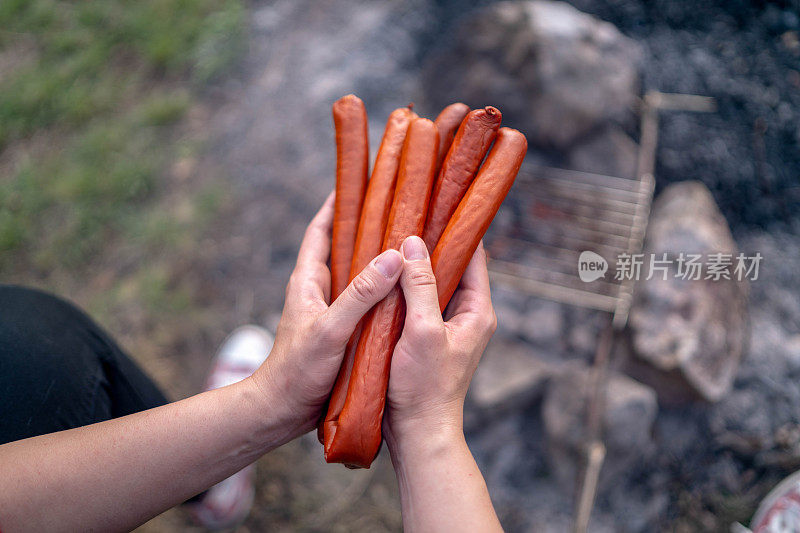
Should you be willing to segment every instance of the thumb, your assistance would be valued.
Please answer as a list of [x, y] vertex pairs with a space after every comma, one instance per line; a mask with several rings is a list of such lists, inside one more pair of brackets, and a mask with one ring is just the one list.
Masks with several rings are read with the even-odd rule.
[[413, 329], [420, 324], [436, 325], [442, 322], [442, 318], [438, 302], [436, 282], [427, 248], [423, 240], [417, 236], [411, 236], [404, 241], [402, 247], [404, 262], [403, 271], [401, 277], [401, 285], [407, 306], [407, 326]]
[[391, 249], [385, 251], [378, 256], [354, 278], [342, 293], [330, 306], [324, 315], [325, 327], [332, 337], [341, 338], [343, 343], [348, 339], [363, 316], [376, 304], [383, 299], [396, 284], [399, 277], [402, 265], [402, 257], [397, 250]]

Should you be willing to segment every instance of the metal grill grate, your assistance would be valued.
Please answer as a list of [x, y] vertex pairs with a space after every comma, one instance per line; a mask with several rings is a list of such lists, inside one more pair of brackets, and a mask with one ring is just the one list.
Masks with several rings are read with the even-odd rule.
[[[630, 282], [615, 280], [616, 259], [621, 254], [638, 252], [642, 245], [654, 187], [653, 175], [647, 174], [640, 179], [627, 179], [590, 173], [550, 168], [526, 168], [518, 175], [516, 197], [520, 222], [515, 224], [512, 234], [492, 235], [486, 244], [491, 258], [490, 271], [493, 281], [509, 285], [534, 295], [569, 304], [615, 313], [618, 321], [625, 321], [632, 294]], [[582, 251], [593, 251], [609, 262], [605, 276], [590, 282], [582, 282], [578, 274], [578, 261]]]
[[[633, 254], [641, 252], [654, 190], [654, 171], [660, 110], [710, 112], [716, 109], [715, 99], [693, 95], [672, 94], [650, 91], [644, 97], [641, 105], [640, 141], [635, 180], [584, 172], [552, 168], [523, 168], [518, 177], [514, 199], [516, 210], [515, 223], [504, 231], [487, 235], [486, 246], [490, 256], [489, 271], [493, 281], [533, 295], [568, 304], [610, 312], [610, 321], [599, 338], [592, 368], [587, 414], [583, 473], [577, 493], [573, 529], [574, 533], [586, 533], [605, 451], [601, 438], [600, 423], [603, 409], [602, 393], [615, 337], [626, 325], [633, 294], [633, 280], [616, 280], [615, 272], [620, 254]], [[579, 278], [578, 265], [580, 253], [591, 250], [609, 263], [605, 276], [585, 283]]]

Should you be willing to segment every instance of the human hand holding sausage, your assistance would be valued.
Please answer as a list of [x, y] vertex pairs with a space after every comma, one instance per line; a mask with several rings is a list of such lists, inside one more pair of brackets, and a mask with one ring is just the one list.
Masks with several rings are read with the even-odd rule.
[[332, 193], [309, 225], [301, 245], [296, 265], [286, 289], [286, 298], [282, 316], [277, 329], [273, 350], [263, 365], [251, 376], [270, 404], [266, 407], [275, 411], [277, 401], [287, 420], [287, 430], [294, 436], [310, 430], [318, 419], [337, 374], [347, 341], [363, 315], [396, 285], [402, 266], [402, 258], [397, 250], [388, 250], [376, 257], [351, 282], [337, 299], [328, 305], [331, 288], [331, 274], [326, 264], [330, 253], [334, 198]]
[[431, 267], [430, 258], [422, 240], [417, 237], [410, 237], [403, 242], [404, 266], [400, 281], [407, 307], [404, 329], [393, 354], [388, 391], [385, 427], [395, 440], [402, 441], [408, 432], [429, 432], [447, 428], [457, 434], [462, 432], [462, 418], [464, 399], [470, 382], [484, 349], [496, 327], [496, 320], [491, 301], [485, 253], [481, 244], [476, 250], [461, 280], [461, 284], [454, 295], [443, 320], [437, 297], [436, 282]]
[[[400, 289], [396, 288], [370, 312], [357, 343], [345, 401], [335, 424], [329, 424], [324, 431], [325, 459], [329, 462], [340, 462], [350, 466], [368, 468], [378, 452], [382, 438], [381, 431], [392, 353], [401, 334], [405, 311], [405, 305]], [[409, 125], [400, 156], [396, 186], [381, 249], [399, 249], [405, 237], [422, 233], [433, 181], [438, 143], [438, 130], [432, 121], [417, 117]]]
[[0, 527], [5, 531], [129, 531], [153, 517], [222, 481], [273, 449], [314, 427], [336, 376], [348, 338], [364, 314], [396, 285], [403, 264], [399, 251], [390, 249], [368, 263], [330, 306], [331, 275], [326, 263], [330, 253], [334, 198], [332, 193], [307, 228], [287, 290], [284, 309], [270, 356], [254, 374], [244, 380], [165, 405], [93, 424], [0, 445]]
[[402, 245], [404, 261], [401, 283], [407, 307], [405, 325], [392, 359], [383, 432], [397, 477], [400, 493], [404, 531], [502, 531], [483, 478], [464, 439], [462, 417], [464, 400], [468, 386], [484, 348], [495, 329], [496, 319], [491, 303], [486, 258], [482, 245], [478, 246], [447, 309], [443, 321], [438, 302], [436, 284], [425, 244], [419, 237], [409, 237]]

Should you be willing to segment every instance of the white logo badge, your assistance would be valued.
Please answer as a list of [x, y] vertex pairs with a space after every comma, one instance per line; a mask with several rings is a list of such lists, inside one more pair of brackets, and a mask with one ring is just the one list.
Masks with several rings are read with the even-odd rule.
[[608, 263], [603, 257], [596, 253], [591, 251], [582, 251], [579, 257], [578, 264], [578, 273], [581, 281], [586, 282], [594, 281], [604, 276], [608, 268]]

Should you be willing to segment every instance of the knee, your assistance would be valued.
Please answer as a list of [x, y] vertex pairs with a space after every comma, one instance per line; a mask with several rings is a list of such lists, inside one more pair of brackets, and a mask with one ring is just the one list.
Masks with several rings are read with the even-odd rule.
[[101, 361], [90, 343], [91, 331], [88, 326], [92, 322], [81, 311], [63, 300], [40, 291], [18, 287], [0, 286], [0, 395], [9, 413], [0, 420], [0, 438], [4, 442], [92, 423], [98, 418], [97, 395], [102, 383], [103, 374]]

